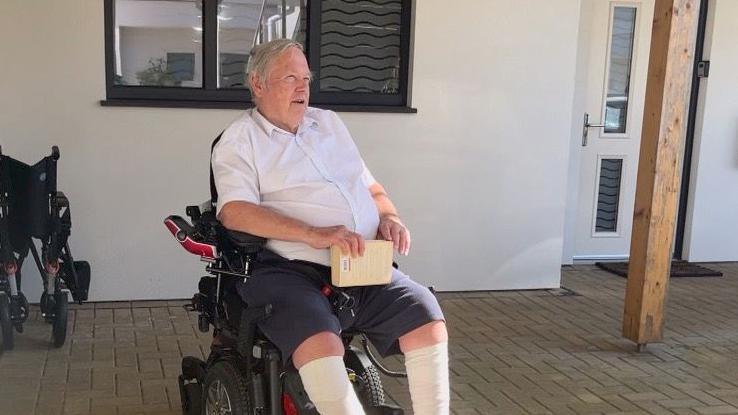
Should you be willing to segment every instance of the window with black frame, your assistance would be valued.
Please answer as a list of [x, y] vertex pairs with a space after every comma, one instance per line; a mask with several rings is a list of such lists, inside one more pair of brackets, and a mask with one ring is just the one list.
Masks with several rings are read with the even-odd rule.
[[408, 107], [408, 80], [410, 33], [410, 0], [105, 0], [106, 60], [107, 99], [102, 101], [102, 105], [142, 106], [243, 108], [250, 103], [250, 94], [246, 87], [245, 70], [250, 50], [257, 44], [278, 38], [292, 38], [303, 44], [315, 79], [311, 87], [311, 104], [329, 108], [360, 111], [414, 111]]

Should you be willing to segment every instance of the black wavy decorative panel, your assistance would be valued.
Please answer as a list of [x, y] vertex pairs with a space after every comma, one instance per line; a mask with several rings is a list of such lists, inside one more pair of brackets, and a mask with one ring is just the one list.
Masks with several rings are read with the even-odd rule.
[[596, 223], [595, 232], [616, 232], [621, 184], [623, 159], [602, 159], [601, 163], [597, 204]]
[[400, 32], [402, 5], [400, 0], [323, 0], [322, 5], [321, 21], [320, 86], [321, 91], [353, 92], [361, 92], [387, 94], [398, 94], [400, 81]]

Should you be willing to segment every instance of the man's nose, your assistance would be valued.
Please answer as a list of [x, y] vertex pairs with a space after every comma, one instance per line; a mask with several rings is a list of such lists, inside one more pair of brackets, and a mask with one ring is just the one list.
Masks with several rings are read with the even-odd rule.
[[302, 90], [309, 88], [310, 82], [310, 80], [306, 79], [300, 79], [302, 80], [298, 80], [297, 83], [296, 89], [301, 91]]

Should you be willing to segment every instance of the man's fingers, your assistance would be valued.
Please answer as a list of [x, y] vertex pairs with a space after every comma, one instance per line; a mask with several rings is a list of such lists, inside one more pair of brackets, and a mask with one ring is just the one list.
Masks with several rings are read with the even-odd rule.
[[360, 241], [358, 235], [354, 234], [352, 234], [350, 239], [351, 245], [351, 251], [352, 257], [356, 257], [360, 256]]
[[365, 247], [364, 246], [364, 242], [363, 238], [360, 234], [356, 233], [352, 233], [355, 250], [356, 257], [362, 256], [364, 252]]
[[340, 240], [338, 243], [339, 247], [340, 246], [342, 253], [342, 255], [349, 255], [351, 251], [350, 246], [348, 242], [344, 240]]
[[382, 222], [380, 228], [380, 232], [382, 235], [383, 239], [388, 240], [392, 240], [392, 236], [390, 230], [390, 224], [387, 222]]
[[341, 237], [342, 241], [348, 245], [349, 253], [352, 257], [356, 257], [360, 255], [361, 246], [360, 246], [363, 241], [360, 241], [361, 236], [351, 231], [345, 230]]
[[408, 243], [408, 238], [409, 236], [406, 230], [407, 229], [402, 228], [400, 232], [399, 237], [399, 247], [398, 252], [403, 255], [407, 255]]
[[400, 235], [402, 227], [396, 224], [395, 225], [391, 227], [391, 240], [393, 241], [393, 245], [395, 249], [399, 251], [400, 247]]
[[412, 244], [412, 240], [410, 237], [410, 231], [407, 230], [407, 228], [405, 228], [405, 255], [409, 254], [410, 252], [410, 245]]
[[365, 242], [362, 236], [357, 234], [359, 246], [359, 256], [363, 256], [365, 252]]

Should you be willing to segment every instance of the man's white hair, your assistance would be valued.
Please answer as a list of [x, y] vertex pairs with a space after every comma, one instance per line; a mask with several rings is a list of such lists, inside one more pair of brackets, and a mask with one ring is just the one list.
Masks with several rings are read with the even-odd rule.
[[289, 39], [278, 39], [258, 45], [251, 50], [246, 69], [246, 74], [248, 81], [249, 89], [254, 90], [252, 85], [254, 74], [258, 77], [263, 86], [267, 79], [269, 67], [273, 60], [286, 50], [293, 47], [298, 49], [304, 53], [304, 47], [299, 42]]

